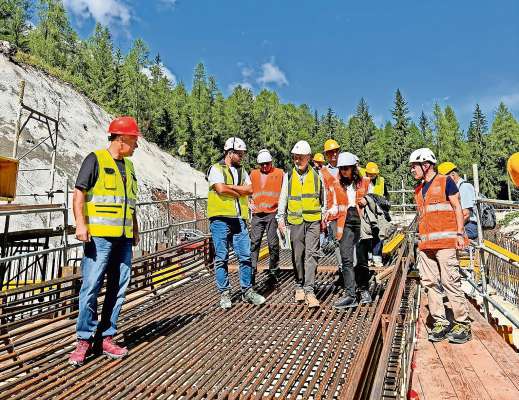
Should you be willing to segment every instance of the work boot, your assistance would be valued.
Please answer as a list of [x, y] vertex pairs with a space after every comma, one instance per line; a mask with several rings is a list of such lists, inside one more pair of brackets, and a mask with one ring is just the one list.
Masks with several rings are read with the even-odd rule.
[[372, 298], [370, 293], [368, 290], [364, 290], [361, 292], [360, 299], [360, 304], [368, 304], [372, 303]]
[[305, 302], [309, 309], [310, 308], [316, 308], [320, 306], [320, 304], [318, 300], [313, 292], [308, 292], [310, 293], [306, 293], [305, 300]]
[[242, 300], [251, 304], [256, 305], [260, 305], [264, 304], [266, 300], [265, 297], [264, 297], [257, 293], [251, 288], [249, 288], [246, 292], [242, 294]]
[[428, 340], [434, 342], [439, 342], [447, 338], [447, 336], [450, 330], [450, 325], [447, 325], [439, 321], [437, 321], [436, 323], [435, 321], [433, 328], [430, 332], [428, 336]]
[[278, 283], [278, 279], [277, 274], [270, 272], [269, 271], [268, 276], [266, 281], [266, 285], [270, 287], [276, 286]]
[[110, 358], [115, 359], [119, 359], [125, 357], [128, 353], [128, 348], [119, 346], [113, 341], [113, 336], [108, 336], [103, 338], [102, 345], [103, 354], [107, 355]]
[[295, 290], [295, 301], [297, 302], [301, 302], [305, 301], [305, 294], [303, 289], [298, 288], [298, 289]]
[[358, 306], [358, 303], [355, 297], [348, 295], [338, 300], [333, 306], [336, 309], [341, 309], [352, 308]]
[[231, 294], [228, 290], [221, 293], [220, 306], [223, 310], [228, 309], [232, 307]]
[[70, 354], [69, 359], [69, 363], [76, 366], [80, 366], [83, 365], [85, 358], [88, 356], [92, 349], [92, 345], [91, 341], [78, 339], [75, 350]]
[[450, 331], [447, 336], [450, 343], [462, 344], [467, 342], [467, 341], [471, 340], [472, 336], [471, 332], [470, 325], [467, 324], [455, 323], [454, 327]]

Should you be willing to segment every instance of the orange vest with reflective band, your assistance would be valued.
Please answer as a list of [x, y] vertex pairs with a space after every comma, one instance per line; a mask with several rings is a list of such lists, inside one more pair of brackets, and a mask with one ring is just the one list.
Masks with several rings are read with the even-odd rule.
[[433, 249], [445, 249], [456, 248], [457, 236], [457, 226], [455, 212], [449, 200], [446, 195], [446, 190], [447, 176], [437, 174], [433, 180], [424, 198], [422, 194], [423, 182], [415, 188], [415, 199], [417, 207], [418, 217], [418, 226], [419, 240], [418, 247], [420, 250]]
[[[342, 238], [346, 221], [348, 208], [348, 199], [347, 195], [346, 190], [343, 186], [339, 184], [335, 194], [336, 196], [338, 208], [337, 223], [337, 228], [336, 239], [339, 240]], [[356, 187], [356, 207], [360, 217], [362, 212], [359, 206], [360, 201], [368, 192], [370, 181], [370, 179], [366, 177], [362, 177], [358, 183]]]
[[[340, 186], [339, 179], [335, 176], [331, 174], [327, 167], [323, 167], [320, 171], [322, 176], [325, 188], [327, 192], [327, 202], [326, 206], [328, 210], [336, 203], [335, 198], [335, 194]], [[338, 215], [333, 216], [328, 216], [328, 221], [332, 221], [337, 219]]]
[[272, 213], [277, 212], [279, 198], [280, 196], [283, 179], [284, 174], [282, 170], [274, 167], [273, 170], [264, 176], [263, 185], [262, 184], [262, 172], [258, 169], [251, 171], [250, 176], [252, 184], [252, 188], [253, 192], [252, 197], [252, 203], [255, 208], [253, 213]]

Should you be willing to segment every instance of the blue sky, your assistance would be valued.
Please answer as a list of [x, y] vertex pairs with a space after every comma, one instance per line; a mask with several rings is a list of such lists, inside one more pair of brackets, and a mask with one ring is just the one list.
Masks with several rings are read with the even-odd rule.
[[227, 95], [235, 84], [241, 83], [251, 87], [256, 94], [263, 86], [276, 90], [282, 101], [307, 104], [322, 113], [331, 106], [342, 119], [352, 115], [360, 98], [366, 99], [377, 124], [389, 119], [395, 90], [399, 87], [407, 100], [413, 119], [417, 121], [422, 109], [430, 116], [434, 102], [453, 106], [465, 131], [475, 104], [480, 103], [489, 120], [500, 101], [504, 101], [517, 117], [519, 113], [519, 0], [396, 1], [282, 0], [64, 0], [65, 5], [73, 17], [73, 25], [84, 38], [91, 33], [96, 20], [108, 25], [114, 34], [116, 44], [126, 51], [135, 38], [144, 38], [150, 49], [150, 59], [159, 51], [165, 65], [175, 77], [190, 86], [194, 67], [200, 61], [204, 62], [209, 73], [216, 77], [221, 90]]

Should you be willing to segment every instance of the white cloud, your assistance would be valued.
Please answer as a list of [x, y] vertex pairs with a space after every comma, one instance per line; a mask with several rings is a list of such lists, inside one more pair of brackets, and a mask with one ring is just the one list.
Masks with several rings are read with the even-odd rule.
[[465, 112], [473, 112], [475, 107], [476, 103], [480, 105], [481, 109], [488, 114], [494, 112], [498, 107], [501, 102], [505, 104], [511, 111], [519, 111], [519, 90], [517, 92], [505, 94], [497, 95], [491, 95], [485, 96], [478, 98], [473, 98], [469, 101], [465, 103], [462, 109]]
[[261, 65], [262, 75], [256, 81], [261, 85], [266, 85], [272, 83], [276, 84], [280, 86], [288, 85], [289, 83], [284, 72], [276, 65], [273, 57], [270, 62], [265, 63]]
[[87, 19], [91, 18], [100, 23], [106, 26], [111, 26], [119, 24], [125, 27], [129, 26], [132, 16], [132, 12], [130, 7], [122, 0], [64, 0], [63, 2], [68, 11], [80, 19]]
[[253, 91], [253, 87], [251, 83], [247, 82], [235, 82], [230, 84], [229, 83], [228, 88], [229, 92], [232, 92], [236, 87], [240, 86], [244, 89], [247, 89]]
[[[168, 79], [171, 83], [172, 85], [176, 85], [178, 81], [176, 77], [173, 72], [162, 63], [161, 62], [160, 67], [162, 72]], [[150, 79], [151, 79], [151, 72], [149, 68], [145, 68], [141, 71]]]
[[244, 78], [250, 78], [254, 73], [254, 69], [250, 67], [246, 66], [245, 66], [241, 68], [241, 73]]

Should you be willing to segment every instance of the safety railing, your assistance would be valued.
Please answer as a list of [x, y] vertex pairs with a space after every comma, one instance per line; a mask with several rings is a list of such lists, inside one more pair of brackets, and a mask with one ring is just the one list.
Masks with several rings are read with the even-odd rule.
[[[512, 248], [506, 249], [501, 246], [503, 238], [499, 234], [494, 234], [493, 238], [499, 245], [490, 240], [486, 240], [484, 233], [488, 238], [492, 238], [491, 233], [484, 232], [479, 211], [483, 203], [505, 205], [509, 207], [519, 209], [519, 202], [502, 200], [488, 199], [481, 196], [479, 189], [479, 181], [478, 166], [473, 163], [473, 171], [474, 185], [476, 196], [476, 207], [474, 208], [477, 219], [478, 235], [477, 241], [472, 241], [471, 246], [478, 252], [479, 258], [479, 271], [481, 280], [481, 284], [475, 280], [475, 274], [471, 275], [462, 269], [461, 272], [474, 289], [483, 299], [483, 309], [486, 319], [490, 318], [490, 304], [509, 320], [515, 327], [519, 328], [519, 320], [496, 300], [489, 295], [488, 284], [507, 300], [514, 304], [518, 304], [518, 296], [519, 258], [517, 258], [517, 244]], [[508, 244], [514, 243], [509, 239]]]
[[[3, 217], [5, 225], [4, 233], [0, 235], [1, 252], [0, 257], [0, 291], [12, 289], [62, 277], [66, 266], [76, 270], [83, 255], [83, 245], [74, 238], [74, 227], [68, 224], [70, 210], [67, 192], [64, 204], [25, 205], [4, 205], [0, 210], [0, 218]], [[207, 198], [191, 197], [184, 199], [174, 199], [168, 193], [166, 199], [137, 203], [137, 211], [140, 233], [140, 243], [134, 250], [136, 255], [145, 255], [155, 251], [179, 244], [185, 241], [204, 236], [208, 231], [208, 223], [205, 213]], [[58, 214], [62, 214], [62, 224], [54, 229], [35, 229], [33, 234], [24, 233], [21, 238], [19, 232], [9, 232], [9, 220], [17, 215]]]

